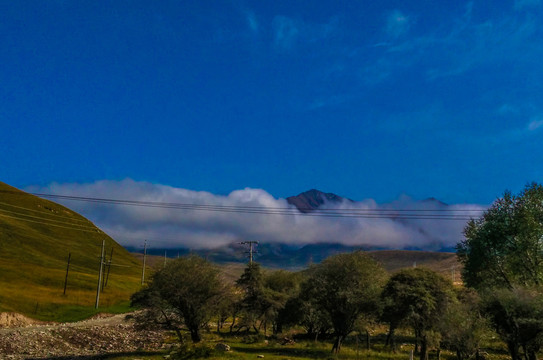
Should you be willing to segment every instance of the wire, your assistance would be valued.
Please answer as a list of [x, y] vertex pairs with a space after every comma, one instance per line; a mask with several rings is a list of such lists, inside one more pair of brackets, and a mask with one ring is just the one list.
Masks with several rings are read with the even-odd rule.
[[2, 214], [0, 214], [0, 216], [14, 219], [24, 221], [41, 224], [63, 228], [72, 230], [76, 230], [88, 232], [98, 233], [102, 233], [102, 231], [97, 228], [96, 228], [92, 230], [88, 230], [81, 228], [77, 228], [59, 225], [50, 223], [27, 219], [8, 215]]
[[[116, 199], [49, 194], [43, 193], [32, 193], [32, 195], [61, 200], [77, 201], [117, 205], [184, 210], [252, 214], [275, 215], [305, 216], [318, 217], [349, 218], [384, 219], [403, 220], [442, 220], [465, 221], [471, 220], [476, 213], [480, 213], [484, 210], [474, 209], [437, 209], [433, 210], [419, 209], [333, 209], [323, 208], [311, 209], [311, 212], [302, 212], [303, 208], [290, 207], [286, 208], [274, 207], [244, 206], [211, 205], [203, 204], [174, 203]], [[11, 191], [0, 191], [1, 192], [9, 192], [15, 194], [27, 194]]]
[[[3, 209], [0, 209], [0, 212], [4, 212], [15, 215], [27, 217], [34, 218], [47, 221], [47, 222], [51, 222], [65, 224], [72, 226], [76, 226], [81, 228], [92, 229], [96, 229], [93, 227], [80, 224], [75, 224], [53, 219], [47, 219], [42, 217], [30, 215], [12, 211], [7, 210]], [[18, 218], [22, 220], [24, 219], [22, 218]]]
[[90, 221], [86, 219], [80, 219], [68, 217], [63, 215], [53, 214], [44, 211], [32, 209], [25, 207], [15, 205], [4, 202], [0, 202], [0, 205], [13, 207], [15, 208], [22, 209], [26, 211], [29, 211], [38, 213], [49, 216], [53, 216], [71, 220], [74, 221], [89, 223]]

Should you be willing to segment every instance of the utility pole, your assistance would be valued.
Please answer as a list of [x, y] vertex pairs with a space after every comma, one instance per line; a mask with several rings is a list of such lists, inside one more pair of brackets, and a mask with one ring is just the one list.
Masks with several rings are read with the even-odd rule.
[[166, 266], [167, 258], [167, 253], [165, 249], [164, 254], [164, 263], [163, 268], [167, 267]]
[[146, 246], [147, 242], [145, 239], [144, 244], [143, 261], [142, 273], [141, 280], [141, 285], [144, 285], [145, 275], [146, 256]]
[[107, 264], [107, 271], [104, 283], [102, 287], [102, 292], [106, 286], [107, 286], [110, 272], [111, 267], [112, 263], [112, 259], [113, 253], [114, 248], [112, 247], [111, 249], [110, 258]]
[[249, 251], [245, 253], [247, 253], [249, 254], [250, 262], [248, 263], [252, 264], [253, 260], [253, 254], [256, 252], [253, 247], [258, 244], [258, 241], [243, 241], [245, 242], [240, 242], [240, 244], [245, 245], [249, 245]]
[[68, 258], [67, 262], [66, 275], [65, 274], [64, 290], [63, 295], [66, 295], [67, 282], [68, 278], [69, 269], [71, 257], [71, 253], [70, 252]]
[[104, 257], [105, 245], [105, 240], [103, 240], [102, 243], [100, 261], [99, 275], [98, 280], [97, 291], [96, 296], [95, 309], [98, 309], [99, 303], [99, 299], [101, 287], [103, 272]]

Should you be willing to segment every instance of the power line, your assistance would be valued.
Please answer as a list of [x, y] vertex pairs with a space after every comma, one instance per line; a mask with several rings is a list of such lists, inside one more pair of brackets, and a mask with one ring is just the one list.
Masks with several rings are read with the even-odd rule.
[[[74, 226], [87, 229], [96, 229], [93, 227], [79, 224], [75, 224], [63, 221], [51, 219], [49, 219], [37, 216], [25, 214], [23, 213], [11, 211], [10, 210], [0, 209], [0, 212], [3, 212], [8, 213], [13, 215], [17, 215], [25, 217], [43, 220], [50, 222], [64, 224], [72, 226]], [[23, 219], [22, 217], [21, 220]]]
[[[161, 202], [134, 200], [105, 198], [97, 197], [89, 197], [41, 193], [28, 193], [37, 196], [47, 198], [55, 198], [68, 200], [115, 204], [170, 208], [192, 208], [196, 207], [201, 208], [231, 209], [236, 210], [242, 209], [247, 210], [266, 210], [289, 211], [298, 211], [302, 210], [318, 212], [324, 212], [328, 211], [333, 212], [389, 212], [435, 212], [439, 213], [470, 212], [482, 212], [482, 209], [405, 209], [383, 208], [352, 209], [328, 208], [294, 207], [275, 207], [253, 206], [225, 205], [213, 205], [205, 204], [183, 203]], [[13, 191], [7, 191], [5, 190], [0, 192], [4, 192], [22, 195], [27, 195], [27, 193], [22, 193]]]
[[86, 232], [101, 233], [101, 231], [97, 228], [96, 228], [92, 230], [87, 230], [82, 228], [78, 228], [66, 226], [59, 225], [51, 223], [27, 219], [3, 214], [0, 214], [1, 217], [5, 217], [14, 219], [24, 221], [41, 224], [51, 226], [68, 229], [73, 230], [83, 231]]
[[180, 203], [157, 202], [103, 198], [60, 195], [40, 193], [35, 193], [33, 195], [56, 199], [131, 206], [135, 206], [155, 208], [165, 208], [183, 210], [235, 213], [260, 214], [269, 215], [286, 215], [309, 216], [348, 218], [362, 218], [377, 219], [381, 218], [403, 220], [447, 220], [466, 221], [471, 220], [476, 213], [480, 213], [484, 210], [474, 209], [436, 209], [432, 210], [424, 209], [337, 209], [317, 208], [308, 213], [301, 212], [298, 208], [292, 207], [287, 208], [271, 207], [245, 206], [234, 206]]
[[4, 202], [0, 202], [0, 205], [12, 207], [25, 210], [26, 211], [34, 212], [49, 216], [52, 216], [79, 222], [89, 223], [89, 220], [85, 219], [79, 219], [57, 214], [53, 214], [49, 212], [39, 210], [31, 209], [26, 207], [20, 206], [15, 205]]

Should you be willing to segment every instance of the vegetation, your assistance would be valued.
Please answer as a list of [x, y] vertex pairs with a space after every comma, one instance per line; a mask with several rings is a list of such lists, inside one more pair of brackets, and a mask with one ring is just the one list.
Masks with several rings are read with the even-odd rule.
[[[72, 321], [82, 319], [95, 313], [94, 307], [97, 284], [100, 252], [102, 241], [106, 240], [107, 260], [113, 250], [113, 263], [119, 265], [110, 267], [108, 282], [100, 298], [100, 310], [125, 304], [125, 309], [130, 295], [140, 287], [141, 265], [132, 255], [88, 220], [65, 207], [18, 190], [0, 182], [0, 266], [0, 311], [15, 311], [40, 320]], [[68, 254], [72, 254], [66, 293], [63, 294]]]
[[340, 352], [342, 340], [353, 331], [356, 323], [363, 316], [369, 317], [376, 313], [379, 306], [379, 296], [387, 274], [383, 268], [366, 254], [360, 251], [348, 254], [341, 254], [327, 258], [320, 264], [310, 269], [310, 274], [303, 286], [304, 292], [312, 298], [312, 303], [325, 312], [333, 328], [336, 339], [333, 348], [336, 353]]
[[[135, 294], [132, 298], [135, 305], [142, 305], [146, 308], [151, 310], [153, 314], [159, 313], [169, 327], [173, 327], [172, 320], [168, 314], [173, 314], [182, 320], [189, 331], [192, 341], [196, 343], [201, 341], [200, 328], [210, 321], [211, 317], [217, 310], [221, 297], [224, 293], [224, 288], [218, 276], [218, 271], [212, 264], [197, 256], [189, 256], [189, 257], [177, 259], [168, 263], [163, 269], [155, 273], [148, 287], [140, 292]], [[179, 339], [183, 341], [179, 331], [177, 331]]]
[[522, 348], [525, 359], [535, 360], [543, 342], [543, 186], [534, 183], [529, 185], [517, 196], [507, 192], [490, 207], [481, 218], [470, 221], [465, 230], [465, 240], [458, 245], [458, 255], [464, 266], [463, 277], [466, 284], [479, 291], [482, 298], [483, 312], [490, 320], [495, 330], [506, 344], [512, 359], [516, 360], [521, 358], [520, 349]]

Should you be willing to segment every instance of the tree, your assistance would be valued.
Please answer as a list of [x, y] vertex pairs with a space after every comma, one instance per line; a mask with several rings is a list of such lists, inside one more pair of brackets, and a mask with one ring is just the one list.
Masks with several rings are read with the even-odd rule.
[[464, 360], [475, 356], [477, 360], [481, 341], [485, 336], [489, 329], [486, 319], [481, 315], [481, 300], [478, 294], [474, 290], [467, 288], [461, 288], [457, 290], [456, 301], [451, 302], [445, 311], [439, 325], [439, 329], [442, 336], [442, 345], [447, 348], [455, 352], [458, 360]]
[[496, 200], [493, 204], [480, 218], [469, 221], [464, 231], [465, 239], [457, 245], [457, 254], [459, 259], [463, 264], [463, 279], [466, 285], [478, 289], [498, 287], [512, 289], [516, 286], [538, 286], [543, 284], [543, 186], [532, 182], [517, 197], [506, 191], [503, 197]]
[[[277, 270], [264, 274], [264, 279], [263, 284], [266, 307], [265, 312], [265, 322], [271, 321], [274, 335], [283, 332], [283, 325], [287, 325], [289, 321], [288, 317], [292, 316], [292, 308], [287, 307], [288, 300], [296, 298], [299, 294], [300, 288], [300, 276], [299, 274], [283, 270]], [[290, 301], [289, 305], [293, 304]]]
[[243, 291], [243, 297], [240, 303], [240, 307], [243, 315], [244, 325], [248, 329], [252, 326], [257, 333], [259, 332], [259, 327], [257, 327], [257, 321], [262, 316], [267, 305], [265, 302], [263, 280], [262, 272], [259, 264], [255, 262], [249, 263], [240, 277], [236, 282], [237, 286]]
[[364, 314], [374, 313], [378, 307], [380, 293], [387, 276], [385, 270], [373, 259], [360, 251], [351, 253], [341, 254], [329, 257], [321, 263], [310, 268], [310, 274], [303, 287], [307, 294], [313, 298], [315, 304], [325, 311], [332, 325], [336, 339], [331, 351], [340, 352], [342, 340], [353, 331], [356, 321]]
[[464, 230], [465, 239], [457, 245], [457, 256], [464, 266], [462, 275], [465, 283], [479, 291], [483, 299], [485, 313], [490, 317], [497, 332], [507, 344], [511, 357], [515, 360], [519, 358], [519, 348], [523, 347], [525, 357], [535, 360], [541, 341], [542, 324], [540, 320], [541, 314], [543, 275], [543, 186], [533, 183], [528, 185], [516, 196], [507, 191], [503, 197], [496, 200], [492, 205], [480, 218], [471, 220]]
[[521, 359], [519, 350], [521, 347], [524, 351], [524, 358], [530, 360], [537, 360], [537, 354], [543, 344], [543, 296], [541, 293], [541, 289], [537, 290], [520, 287], [512, 290], [506, 288], [502, 289], [496, 289], [491, 292], [487, 292], [483, 297], [484, 309], [489, 316], [497, 332], [507, 345], [508, 349], [513, 360]]
[[170, 261], [162, 270], [155, 273], [148, 287], [133, 298], [146, 298], [140, 304], [148, 308], [159, 307], [177, 314], [183, 321], [190, 333], [193, 343], [201, 341], [200, 332], [201, 325], [206, 324], [218, 304], [224, 289], [223, 284], [219, 277], [219, 272], [211, 263], [197, 256], [191, 256]]
[[394, 331], [402, 324], [411, 326], [421, 343], [420, 360], [428, 360], [428, 350], [432, 343], [438, 343], [440, 319], [454, 298], [452, 283], [433, 271], [425, 268], [404, 269], [392, 276], [387, 283], [382, 293], [382, 298], [385, 305], [383, 312], [383, 320], [390, 324], [389, 336], [391, 346], [394, 350]]

